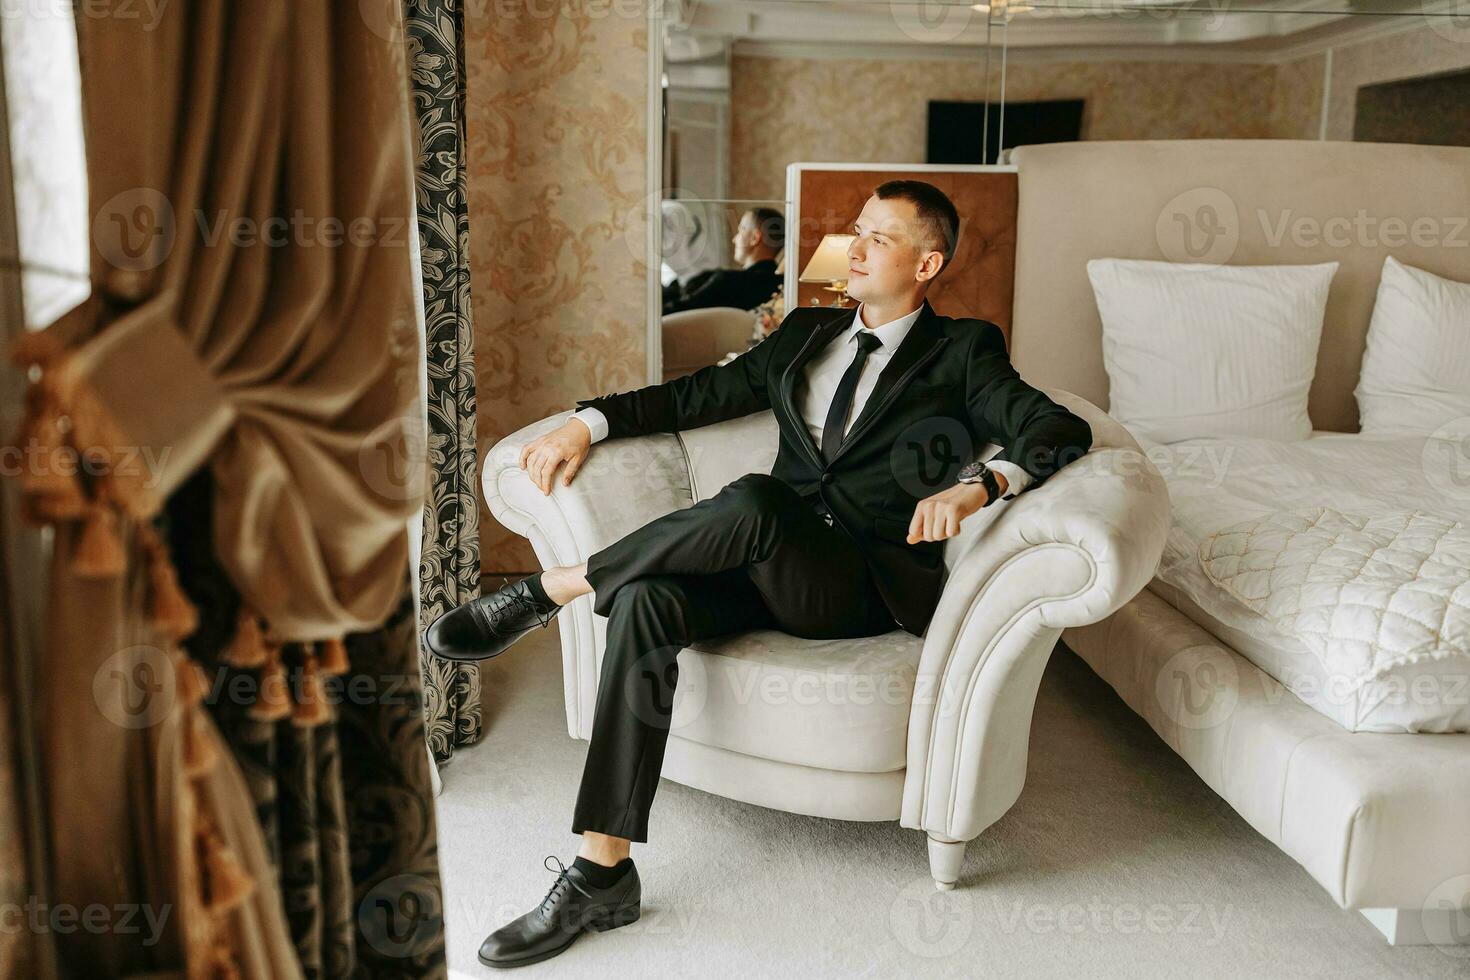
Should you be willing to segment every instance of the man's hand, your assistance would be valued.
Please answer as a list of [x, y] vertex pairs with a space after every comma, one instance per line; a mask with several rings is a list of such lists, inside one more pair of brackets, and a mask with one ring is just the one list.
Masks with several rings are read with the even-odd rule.
[[[962, 521], [985, 505], [988, 499], [984, 485], [960, 483], [920, 501], [911, 520], [906, 543], [913, 544], [923, 541], [937, 541], [958, 535]], [[1000, 494], [1004, 495], [1007, 485], [1004, 477], [996, 473]]]
[[562, 484], [568, 486], [591, 450], [591, 433], [587, 425], [579, 419], [571, 418], [557, 429], [526, 444], [521, 451], [519, 465], [528, 472], [532, 480], [545, 495], [550, 493], [556, 470], [563, 462], [567, 464], [562, 477]]

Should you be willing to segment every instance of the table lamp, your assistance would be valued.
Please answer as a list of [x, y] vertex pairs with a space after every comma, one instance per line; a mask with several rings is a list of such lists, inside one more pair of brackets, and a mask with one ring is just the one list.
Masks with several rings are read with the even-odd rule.
[[849, 263], [847, 249], [856, 236], [849, 234], [826, 234], [818, 246], [799, 278], [799, 282], [819, 282], [826, 283], [825, 289], [835, 294], [831, 306], [844, 308], [847, 298]]

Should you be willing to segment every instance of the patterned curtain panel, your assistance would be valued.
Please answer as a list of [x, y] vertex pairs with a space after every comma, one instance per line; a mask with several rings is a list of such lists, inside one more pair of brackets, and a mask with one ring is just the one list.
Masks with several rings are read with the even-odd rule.
[[[419, 139], [417, 193], [426, 325], [428, 415], [432, 484], [424, 515], [420, 585], [422, 623], [426, 626], [438, 615], [479, 595], [480, 558], [479, 549], [474, 338], [470, 288], [468, 203], [466, 189], [465, 92], [463, 11], [459, 0], [407, 0], [405, 11]], [[457, 664], [422, 654], [426, 728], [433, 755], [440, 764], [449, 760], [456, 745], [475, 743], [483, 733], [478, 667]]]

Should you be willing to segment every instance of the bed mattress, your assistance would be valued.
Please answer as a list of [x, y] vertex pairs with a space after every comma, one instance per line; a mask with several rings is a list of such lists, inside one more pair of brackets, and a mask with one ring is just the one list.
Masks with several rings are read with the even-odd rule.
[[1470, 732], [1470, 488], [1462, 448], [1420, 436], [1373, 437], [1320, 431], [1304, 442], [1284, 442], [1256, 439], [1204, 439], [1144, 447], [1168, 482], [1173, 522], [1159, 570], [1149, 589], [1236, 650], [1314, 709], [1352, 732]]

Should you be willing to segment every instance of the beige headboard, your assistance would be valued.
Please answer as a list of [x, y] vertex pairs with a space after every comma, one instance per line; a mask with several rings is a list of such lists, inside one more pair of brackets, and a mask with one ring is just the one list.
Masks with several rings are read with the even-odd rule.
[[1031, 384], [1068, 389], [1106, 408], [1108, 385], [1102, 362], [1100, 320], [1084, 264], [1093, 257], [1114, 257], [1239, 265], [1341, 263], [1331, 286], [1309, 411], [1315, 428], [1357, 432], [1358, 414], [1353, 395], [1384, 256], [1448, 278], [1470, 282], [1470, 148], [1398, 144], [1275, 140], [1180, 140], [1176, 141], [1098, 141], [1028, 146], [1013, 151], [1019, 179], [1012, 359]]

